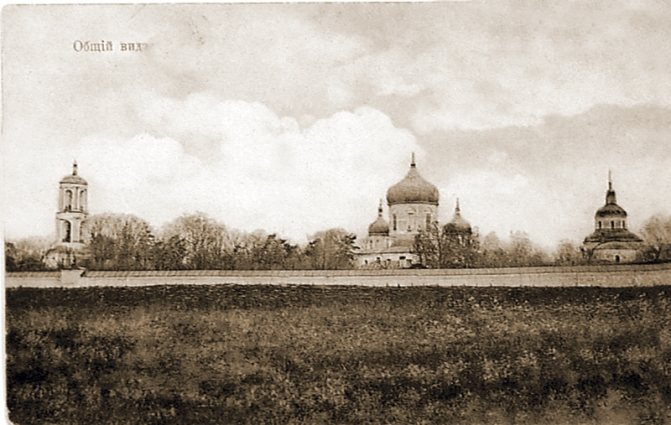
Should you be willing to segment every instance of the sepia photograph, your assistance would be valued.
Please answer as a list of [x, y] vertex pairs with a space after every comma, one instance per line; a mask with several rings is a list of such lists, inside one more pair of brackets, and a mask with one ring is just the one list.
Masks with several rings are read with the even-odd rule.
[[2, 136], [0, 142], [4, 344], [3, 421], [13, 424], [324, 424], [671, 425], [671, 4], [663, 1], [480, 1], [5, 5], [2, 9], [1, 40]]

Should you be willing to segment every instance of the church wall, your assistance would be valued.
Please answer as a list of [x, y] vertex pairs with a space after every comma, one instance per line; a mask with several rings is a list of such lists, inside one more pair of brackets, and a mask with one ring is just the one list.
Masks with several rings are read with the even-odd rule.
[[[389, 214], [390, 236], [406, 236], [417, 234], [418, 230], [426, 228], [426, 215], [430, 214], [432, 222], [437, 219], [437, 206], [428, 204], [423, 204], [413, 203], [411, 204], [399, 204], [391, 205], [389, 209]], [[396, 229], [394, 226], [394, 216], [396, 216]], [[410, 230], [407, 229], [409, 225]]]
[[375, 268], [390, 269], [409, 268], [413, 263], [417, 263], [419, 260], [415, 254], [409, 253], [397, 253], [372, 252], [368, 253], [361, 253], [356, 256], [356, 268]]
[[598, 249], [593, 252], [592, 261], [597, 262], [620, 263], [631, 263], [635, 262], [639, 260], [639, 251], [632, 249]]
[[383, 250], [391, 246], [391, 240], [388, 236], [374, 235], [363, 238], [362, 243], [360, 247], [362, 251], [378, 251]]

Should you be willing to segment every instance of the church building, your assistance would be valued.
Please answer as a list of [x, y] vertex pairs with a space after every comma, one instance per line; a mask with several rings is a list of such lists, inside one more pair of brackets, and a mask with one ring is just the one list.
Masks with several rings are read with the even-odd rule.
[[627, 229], [627, 213], [616, 201], [616, 195], [613, 187], [611, 175], [609, 171], [608, 188], [606, 195], [606, 204], [596, 211], [595, 218], [595, 231], [585, 238], [582, 250], [585, 257], [589, 262], [598, 263], [628, 263], [638, 261], [643, 243], [641, 238]]
[[87, 193], [88, 185], [87, 181], [78, 175], [78, 168], [76, 160], [73, 164], [72, 173], [62, 178], [59, 184], [58, 206], [56, 214], [56, 240], [52, 248], [46, 253], [45, 262], [49, 268], [64, 268], [76, 266], [77, 260], [83, 258], [85, 245], [83, 237], [83, 224], [88, 216]]
[[[388, 189], [386, 196], [388, 211], [388, 222], [384, 217], [382, 200], [379, 204], [377, 218], [369, 225], [367, 237], [363, 238], [357, 257], [357, 266], [361, 268], [409, 268], [419, 263], [419, 257], [415, 251], [415, 238], [421, 230], [427, 229], [430, 225], [438, 220], [439, 192], [436, 186], [427, 181], [419, 174], [413, 153], [409, 171], [403, 179]], [[471, 226], [461, 217], [458, 205], [455, 211], [455, 219], [462, 225]]]

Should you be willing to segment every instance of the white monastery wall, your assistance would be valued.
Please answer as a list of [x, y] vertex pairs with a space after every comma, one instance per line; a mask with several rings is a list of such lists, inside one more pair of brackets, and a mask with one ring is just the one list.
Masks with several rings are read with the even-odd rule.
[[613, 287], [671, 285], [671, 264], [651, 265], [616, 265], [569, 267], [538, 267], [528, 268], [417, 270], [413, 269], [393, 270], [290, 271], [177, 271], [99, 272], [69, 271], [41, 273], [8, 273], [5, 277], [6, 288], [21, 287], [70, 287], [175, 285], [180, 284], [203, 285], [219, 284], [262, 285], [339, 285], [407, 287], [411, 286], [540, 287], [594, 286]]

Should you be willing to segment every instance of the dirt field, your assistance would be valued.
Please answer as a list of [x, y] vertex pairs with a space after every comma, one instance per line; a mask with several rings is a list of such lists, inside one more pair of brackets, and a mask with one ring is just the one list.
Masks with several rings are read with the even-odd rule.
[[249, 423], [317, 423], [376, 424], [391, 423], [662, 424], [671, 423], [671, 287], [631, 288], [400, 288], [227, 286], [164, 286], [123, 288], [39, 289], [23, 288], [7, 289], [7, 399], [11, 419], [17, 424], [165, 423], [196, 424]]

